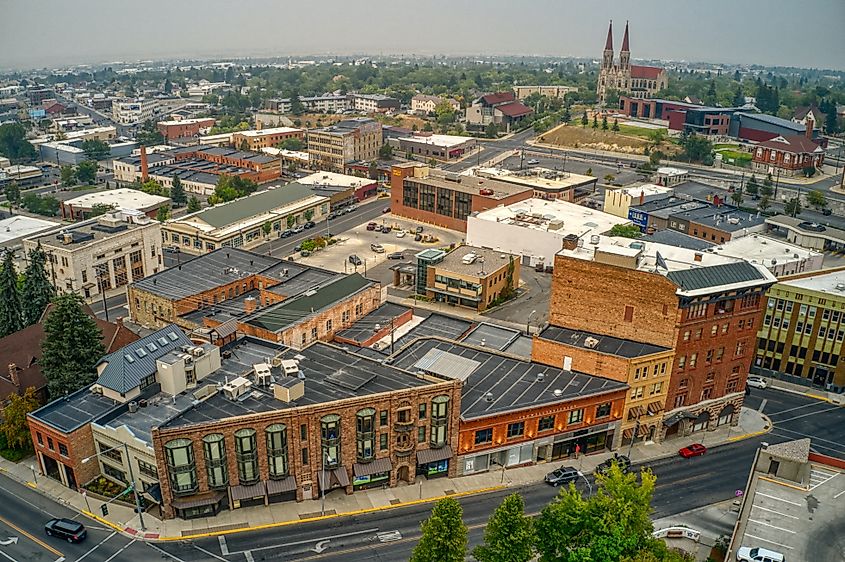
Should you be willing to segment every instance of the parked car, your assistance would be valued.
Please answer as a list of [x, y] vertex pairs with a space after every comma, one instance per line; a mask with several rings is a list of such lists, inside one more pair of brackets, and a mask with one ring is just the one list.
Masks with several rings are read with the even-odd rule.
[[286, 238], [291, 236], [294, 234], [292, 230], [290, 229], [285, 229], [280, 235], [281, 238]]
[[372, 243], [370, 247], [373, 252], [378, 253], [384, 253], [385, 251], [384, 247], [380, 244], [376, 243]]
[[377, 224], [374, 229], [374, 231], [378, 233], [383, 231], [383, 229], [382, 225], [379, 225]]
[[607, 459], [596, 467], [595, 474], [606, 474], [614, 463], [617, 464], [623, 473], [627, 473], [630, 469], [631, 461], [627, 456], [616, 454], [614, 454], [614, 457]]
[[301, 250], [300, 255], [302, 257], [307, 257], [311, 255], [311, 251], [307, 250]]
[[348, 259], [349, 263], [355, 266], [359, 266], [363, 264], [363, 262], [360, 257], [356, 256], [358, 255], [352, 254], [354, 255], [350, 255]]
[[418, 234], [423, 232], [424, 228], [423, 226], [417, 226], [415, 230], [416, 234], [417, 232]]
[[422, 239], [422, 235], [418, 233], [417, 233], [414, 238], [414, 239], [416, 242], [420, 242]]
[[695, 443], [683, 448], [679, 450], [679, 455], [684, 458], [689, 458], [704, 455], [707, 450], [703, 444]]
[[391, 207], [387, 206], [383, 208], [382, 212], [385, 213], [390, 213], [390, 208]]
[[375, 231], [378, 225], [376, 223], [372, 222], [371, 222], [367, 224], [366, 229], [368, 231]]
[[529, 159], [527, 162], [527, 164], [532, 165], [536, 165], [540, 163], [540, 161], [536, 159]]
[[54, 536], [72, 543], [78, 543], [86, 538], [87, 532], [83, 524], [73, 520], [64, 518], [56, 518], [48, 521], [45, 525], [45, 531], [48, 536]]
[[394, 252], [387, 254], [387, 259], [394, 260], [400, 260], [404, 258], [404, 256], [403, 252]]
[[832, 210], [828, 208], [824, 208], [823, 210], [822, 208], [822, 213], [824, 216], [828, 216], [832, 215]]
[[302, 245], [301, 244], [297, 244], [294, 248], [294, 252], [298, 252], [302, 249]]
[[402, 238], [406, 236], [406, 232], [401, 230], [397, 232], [396, 237], [398, 238]]
[[778, 552], [758, 547], [740, 547], [737, 551], [736, 556], [736, 560], [742, 562], [784, 562], [785, 558], [784, 555]]
[[384, 225], [382, 228], [381, 232], [384, 233], [390, 233], [392, 230], [391, 226], [387, 225]]
[[574, 467], [566, 466], [561, 466], [561, 467], [547, 474], [544, 480], [546, 483], [556, 487], [562, 485], [567, 484], [576, 480], [580, 474]]
[[358, 207], [356, 204], [351, 204], [353, 205], [349, 205], [345, 210], [346, 213], [351, 213], [355, 211]]
[[769, 385], [768, 381], [764, 378], [760, 376], [756, 375], [749, 375], [746, 381], [746, 385], [750, 387], [764, 389], [768, 387]]
[[300, 225], [295, 227], [292, 229], [293, 234], [298, 234], [304, 231], [304, 226]]
[[315, 222], [311, 221], [307, 221], [303, 226], [307, 229], [313, 228], [316, 226]]

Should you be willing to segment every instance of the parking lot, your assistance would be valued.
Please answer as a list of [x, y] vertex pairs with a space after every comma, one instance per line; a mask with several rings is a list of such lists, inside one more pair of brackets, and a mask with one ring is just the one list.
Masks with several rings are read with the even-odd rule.
[[[336, 235], [337, 243], [326, 247], [306, 257], [302, 257], [298, 253], [293, 255], [294, 260], [305, 264], [330, 270], [349, 273], [357, 271], [365, 275], [371, 269], [386, 262], [400, 263], [401, 259], [387, 260], [391, 253], [402, 252], [405, 261], [412, 259], [414, 254], [427, 248], [441, 248], [464, 241], [464, 233], [448, 230], [387, 214], [372, 220], [380, 227], [391, 226], [391, 231], [387, 233], [367, 229], [367, 222]], [[423, 229], [421, 235], [435, 236], [436, 242], [415, 241], [414, 233], [420, 225]], [[352, 264], [349, 258], [354, 255], [362, 261], [358, 266]], [[372, 251], [371, 244], [380, 244], [384, 252]], [[398, 236], [401, 231], [405, 233], [402, 237]]]

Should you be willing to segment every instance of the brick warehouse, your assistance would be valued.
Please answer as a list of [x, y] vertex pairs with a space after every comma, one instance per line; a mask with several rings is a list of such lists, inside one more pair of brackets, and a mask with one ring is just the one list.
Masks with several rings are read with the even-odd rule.
[[731, 258], [658, 244], [593, 236], [589, 242], [565, 247], [556, 257], [550, 308], [551, 325], [670, 348], [675, 354], [662, 424], [655, 437], [659, 439], [712, 428], [727, 423], [736, 424], [744, 395], [745, 382], [753, 357], [753, 348], [762, 310], [762, 295], [776, 278], [762, 266]]
[[[334, 346], [318, 343], [301, 351], [278, 354], [280, 367], [272, 367], [276, 386], [270, 389], [252, 385], [253, 396], [246, 400], [233, 399], [224, 390], [161, 425], [152, 432], [161, 481], [164, 517], [205, 517], [224, 509], [266, 504], [277, 501], [319, 499], [323, 482], [327, 493], [338, 488], [348, 494], [357, 489], [415, 481], [417, 476], [456, 475], [452, 447], [458, 440], [461, 382], [412, 374], [347, 352]], [[274, 353], [265, 341], [246, 339], [251, 354]]]

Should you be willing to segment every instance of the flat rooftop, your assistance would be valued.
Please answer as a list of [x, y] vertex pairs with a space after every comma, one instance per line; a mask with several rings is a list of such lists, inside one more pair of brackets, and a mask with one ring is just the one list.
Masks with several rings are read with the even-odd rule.
[[29, 237], [54, 227], [60, 226], [60, 224], [55, 222], [26, 216], [20, 215], [16, 215], [0, 220], [0, 246], [4, 245], [11, 241], [16, 239]]
[[[439, 339], [430, 338], [417, 341], [397, 353], [391, 360], [392, 365], [412, 372], [433, 369], [447, 373], [461, 373], [460, 377], [465, 381], [461, 400], [461, 417], [466, 420], [486, 417], [508, 412], [625, 390], [629, 386], [620, 382], [538, 364], [478, 348]], [[541, 373], [543, 380], [537, 380]]]
[[[179, 427], [251, 414], [268, 412], [417, 387], [433, 384], [413, 374], [345, 350], [334, 345], [318, 342], [300, 351], [289, 350], [280, 353], [278, 346], [272, 346], [268, 342], [247, 338], [231, 346], [232, 359], [226, 360], [222, 368], [213, 374], [218, 380], [222, 375], [231, 380], [238, 376], [245, 376], [251, 379], [252, 365], [266, 361], [267, 357], [280, 356], [285, 359], [296, 359], [304, 378], [304, 396], [290, 403], [275, 399], [271, 390], [253, 385], [251, 391], [239, 400], [232, 401], [219, 392], [162, 424], [162, 428]], [[276, 383], [289, 378], [274, 369], [272, 373]]]
[[389, 326], [391, 321], [401, 316], [412, 309], [388, 302], [383, 304], [375, 310], [364, 316], [354, 323], [351, 327], [341, 331], [336, 334], [339, 337], [361, 343], [369, 339], [376, 331], [376, 326], [382, 327]]
[[459, 136], [455, 135], [434, 134], [427, 136], [414, 136], [400, 137], [398, 140], [431, 146], [449, 148], [455, 146], [459, 146], [475, 139], [474, 137]]
[[669, 348], [583, 331], [574, 330], [552, 325], [550, 325], [539, 334], [540, 338], [553, 341], [573, 347], [590, 349], [602, 353], [622, 357], [627, 359], [641, 357], [671, 350]]
[[[35, 242], [40, 242], [42, 246], [60, 249], [73, 250], [80, 248], [88, 244], [104, 240], [133, 231], [157, 226], [157, 222], [151, 220], [142, 224], [128, 222], [121, 220], [113, 226], [101, 224], [100, 220], [110, 215], [101, 215], [101, 216], [71, 225], [62, 225], [48, 232], [28, 238]], [[70, 236], [71, 242], [64, 242], [66, 235]]]
[[[436, 269], [463, 275], [483, 278], [497, 271], [502, 267], [508, 265], [510, 257], [518, 261], [520, 256], [514, 256], [510, 254], [486, 248], [464, 245], [456, 248], [445, 256], [439, 263], [432, 265]], [[464, 258], [472, 254], [477, 258], [471, 263], [465, 263]]]
[[761, 235], [754, 234], [737, 238], [733, 238], [729, 241], [714, 247], [709, 250], [716, 254], [739, 258], [754, 263], [759, 263], [767, 265], [803, 259], [809, 259], [821, 256], [821, 253], [792, 244], [779, 239]]
[[90, 422], [122, 406], [123, 404], [99, 394], [89, 391], [89, 385], [63, 398], [54, 400], [31, 413], [31, 416], [65, 433], [69, 433]]
[[786, 215], [779, 215], [765, 219], [764, 223], [796, 232], [806, 236], [821, 238], [839, 244], [845, 244], [845, 230], [830, 226], [803, 220], [799, 218]]
[[700, 251], [713, 247], [717, 244], [682, 233], [675, 230], [665, 229], [656, 231], [652, 234], [643, 235], [639, 240]]
[[456, 179], [447, 179], [447, 175], [432, 169], [427, 177], [408, 177], [405, 181], [416, 181], [422, 184], [474, 195], [479, 195], [481, 189], [491, 190], [492, 194], [484, 196], [492, 199], [502, 199], [531, 190], [526, 186], [521, 186], [499, 180], [463, 175], [448, 175]]
[[148, 194], [138, 190], [126, 188], [114, 189], [85, 194], [69, 200], [64, 201], [64, 205], [85, 208], [90, 208], [97, 204], [106, 205], [111, 205], [118, 209], [130, 209], [143, 210], [157, 207], [169, 202], [170, 198]]
[[548, 232], [559, 232], [562, 236], [568, 233], [585, 234], [599, 234], [609, 231], [614, 225], [630, 223], [627, 219], [564, 201], [537, 199], [533, 198], [506, 206], [501, 206], [473, 215], [476, 219], [516, 226], [532, 230]]
[[737, 232], [752, 228], [759, 230], [765, 223], [765, 217], [755, 214], [741, 211], [734, 207], [709, 205], [698, 209], [684, 210], [675, 213], [670, 216], [687, 220], [692, 223], [699, 224], [727, 232]]
[[273, 128], [268, 128], [257, 130], [236, 131], [236, 133], [243, 136], [253, 138], [278, 134], [295, 133], [302, 133], [305, 131], [299, 128], [285, 127], [275, 127]]
[[618, 190], [635, 199], [641, 196], [646, 197], [666, 194], [668, 196], [674, 192], [674, 188], [662, 186], [650, 183], [646, 183], [640, 185], [622, 188], [618, 188]]
[[464, 336], [461, 340], [464, 343], [481, 347], [488, 347], [495, 350], [504, 351], [516, 341], [519, 339], [522, 333], [516, 330], [484, 322], [479, 324]]
[[321, 186], [352, 188], [356, 189], [365, 186], [377, 183], [377, 180], [332, 172], [320, 171], [295, 180], [297, 184], [304, 185], [311, 187], [323, 187]]
[[437, 313], [433, 313], [419, 321], [414, 323], [411, 328], [394, 342], [394, 350], [400, 350], [404, 346], [415, 340], [420, 338], [437, 337], [453, 340], [457, 340], [471, 328], [473, 323], [470, 321]]
[[565, 172], [536, 167], [520, 171], [515, 171], [498, 168], [483, 168], [474, 170], [475, 176], [490, 178], [543, 191], [555, 192], [597, 183], [597, 177], [583, 175], [570, 172]]
[[826, 272], [822, 269], [816, 274], [801, 278], [780, 280], [778, 284], [781, 286], [791, 287], [816, 291], [824, 293], [831, 293], [837, 295], [845, 296], [845, 269], [837, 269], [836, 271]]

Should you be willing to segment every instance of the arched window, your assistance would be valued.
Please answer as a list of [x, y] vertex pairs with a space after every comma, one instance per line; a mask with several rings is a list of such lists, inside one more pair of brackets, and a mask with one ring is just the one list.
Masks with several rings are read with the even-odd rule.
[[228, 486], [228, 473], [226, 461], [225, 446], [224, 436], [221, 434], [210, 434], [203, 437], [203, 443], [204, 457], [208, 482], [210, 488], [222, 488]]
[[282, 424], [269, 425], [265, 430], [269, 471], [269, 477], [272, 479], [280, 479], [287, 476], [289, 468], [287, 452], [287, 443], [286, 426]]
[[236, 455], [238, 467], [239, 484], [243, 485], [248, 485], [256, 483], [259, 478], [257, 453], [256, 444], [256, 431], [250, 428], [246, 428], [234, 432]]

